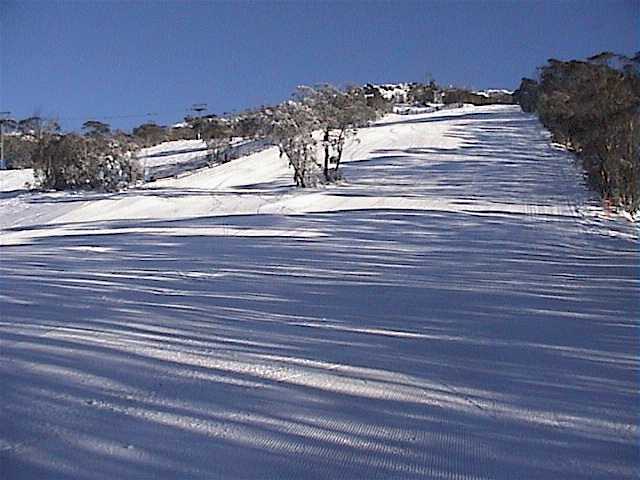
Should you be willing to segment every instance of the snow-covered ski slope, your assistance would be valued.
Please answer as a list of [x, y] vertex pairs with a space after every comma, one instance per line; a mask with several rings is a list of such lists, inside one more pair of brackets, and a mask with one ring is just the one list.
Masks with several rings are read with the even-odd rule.
[[393, 116], [361, 133], [348, 150], [344, 185], [306, 191], [293, 189], [285, 160], [273, 149], [183, 178], [157, 182], [145, 188], [107, 196], [17, 192], [0, 198], [2, 222], [0, 332], [0, 479], [459, 479], [634, 479], [640, 472], [638, 413], [640, 272], [637, 230], [631, 223], [601, 211], [583, 185], [569, 154], [553, 149], [536, 120], [511, 107], [483, 107], [415, 116]]

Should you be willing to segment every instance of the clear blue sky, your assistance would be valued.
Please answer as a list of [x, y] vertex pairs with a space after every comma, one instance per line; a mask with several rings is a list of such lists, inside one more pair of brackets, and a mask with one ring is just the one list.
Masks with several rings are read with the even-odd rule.
[[[495, 87], [516, 88], [521, 77], [535, 75], [535, 68], [550, 58], [582, 58], [604, 50], [628, 54], [640, 49], [639, 32], [640, 0], [614, 1], [314, 1], [225, 1], [46, 1], [0, 0], [0, 111], [9, 110], [19, 119], [34, 114], [59, 117], [65, 129], [78, 128], [85, 119], [156, 113], [154, 120], [162, 124], [179, 121], [194, 102], [207, 102], [211, 112], [220, 113], [284, 100], [298, 84], [421, 81], [429, 71], [438, 83], [480, 88]], [[143, 117], [106, 119], [115, 127], [128, 128], [147, 120]]]

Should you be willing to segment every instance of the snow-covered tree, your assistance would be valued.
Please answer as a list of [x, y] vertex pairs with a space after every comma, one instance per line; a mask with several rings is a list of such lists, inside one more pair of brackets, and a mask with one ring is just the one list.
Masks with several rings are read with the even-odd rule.
[[323, 163], [323, 173], [326, 181], [335, 181], [339, 176], [339, 168], [343, 153], [345, 142], [349, 137], [355, 136], [358, 127], [365, 126], [377, 116], [376, 110], [368, 105], [362, 88], [354, 87], [344, 91], [330, 85], [322, 85], [314, 87], [303, 86], [298, 88], [297, 97], [304, 104], [310, 107], [315, 115], [317, 124], [322, 133]]
[[316, 147], [317, 143], [313, 135], [319, 124], [313, 109], [308, 105], [301, 102], [289, 101], [276, 107], [265, 109], [263, 113], [264, 130], [267, 136], [279, 147], [281, 155], [286, 155], [294, 172], [294, 181], [298, 187], [309, 187], [317, 185], [321, 174], [320, 166], [316, 158]]
[[299, 87], [291, 100], [273, 108], [264, 109], [261, 114], [264, 134], [279, 146], [281, 155], [286, 155], [294, 171], [294, 179], [297, 185], [303, 187], [313, 186], [320, 182], [332, 182], [340, 178], [339, 169], [346, 139], [354, 136], [358, 127], [366, 126], [369, 122], [375, 119], [379, 113], [368, 104], [364, 89], [357, 87], [350, 88], [345, 91], [329, 85], [322, 85], [314, 87], [303, 86]]

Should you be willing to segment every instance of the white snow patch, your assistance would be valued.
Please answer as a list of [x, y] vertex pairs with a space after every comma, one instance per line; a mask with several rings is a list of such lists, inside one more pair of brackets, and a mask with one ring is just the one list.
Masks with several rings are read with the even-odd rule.
[[20, 190], [26, 190], [34, 188], [35, 184], [34, 169], [15, 169], [13, 170], [0, 170], [0, 192], [4, 192]]

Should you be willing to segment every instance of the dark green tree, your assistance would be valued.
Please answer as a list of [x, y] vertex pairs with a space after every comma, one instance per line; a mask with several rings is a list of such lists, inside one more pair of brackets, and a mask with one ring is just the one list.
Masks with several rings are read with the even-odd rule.
[[111, 133], [111, 129], [109, 124], [95, 120], [88, 120], [83, 124], [82, 129], [84, 131], [85, 135], [94, 137], [99, 136], [107, 136]]

